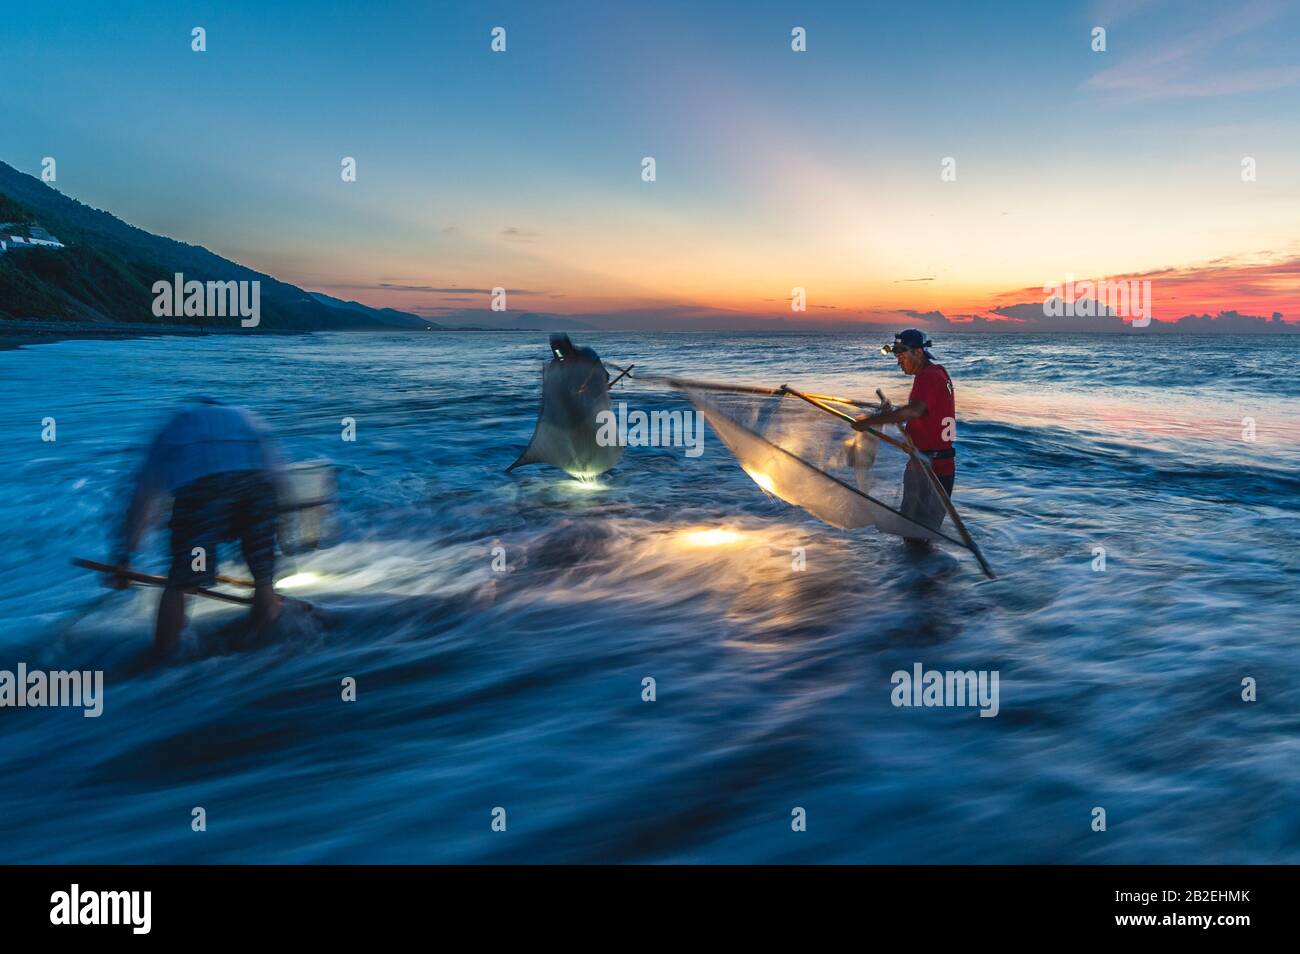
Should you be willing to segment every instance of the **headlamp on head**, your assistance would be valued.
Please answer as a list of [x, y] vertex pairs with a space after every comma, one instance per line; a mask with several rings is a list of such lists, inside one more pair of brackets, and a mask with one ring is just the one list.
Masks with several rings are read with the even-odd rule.
[[562, 360], [573, 355], [575, 349], [568, 335], [564, 333], [552, 333], [549, 338], [550, 347], [556, 359]]
[[908, 329], [896, 335], [892, 344], [883, 345], [880, 350], [883, 355], [895, 355], [919, 348], [925, 349], [930, 347], [932, 343], [923, 333], [915, 329]]

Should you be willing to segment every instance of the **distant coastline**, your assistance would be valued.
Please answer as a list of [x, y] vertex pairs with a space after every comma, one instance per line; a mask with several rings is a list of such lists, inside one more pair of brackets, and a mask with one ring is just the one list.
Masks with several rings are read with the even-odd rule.
[[[15, 349], [27, 345], [46, 344], [69, 340], [120, 340], [150, 337], [174, 336], [197, 337], [218, 334], [238, 334], [241, 329], [216, 327], [208, 328], [180, 325], [163, 325], [142, 323], [6, 320], [0, 322], [0, 351]], [[261, 334], [304, 334], [299, 331], [270, 331]]]
[[[160, 337], [255, 336], [313, 336], [323, 333], [369, 334], [384, 333], [421, 335], [429, 330], [438, 333], [517, 334], [544, 335], [548, 329], [533, 327], [440, 326], [427, 329], [378, 328], [360, 329], [265, 329], [251, 333], [243, 329], [218, 326], [207, 327], [141, 323], [105, 323], [60, 321], [0, 320], [0, 351], [13, 350], [28, 346], [75, 340], [125, 340]], [[1082, 328], [1076, 331], [1032, 329], [971, 329], [950, 328], [939, 331], [942, 335], [1049, 336], [1092, 335], [1113, 337], [1161, 339], [1186, 336], [1207, 338], [1260, 337], [1292, 337], [1294, 331], [1206, 331], [1167, 329], [1152, 333], [1141, 329], [1105, 330]], [[852, 335], [887, 334], [891, 326], [878, 325], [847, 328], [828, 328], [824, 327], [720, 330], [689, 327], [670, 329], [591, 328], [581, 334], [625, 334], [654, 336], [668, 334], [754, 336], [779, 335]]]

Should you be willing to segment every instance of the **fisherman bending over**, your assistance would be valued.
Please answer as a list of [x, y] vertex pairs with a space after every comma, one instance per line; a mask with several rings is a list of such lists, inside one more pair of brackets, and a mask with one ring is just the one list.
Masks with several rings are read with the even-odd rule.
[[[908, 435], [918, 450], [928, 458], [947, 495], [951, 497], [955, 475], [955, 451], [953, 445], [955, 429], [955, 405], [953, 385], [944, 367], [934, 362], [933, 355], [927, 350], [932, 344], [920, 330], [908, 329], [896, 335], [893, 344], [882, 347], [880, 352], [894, 355], [903, 373], [914, 377], [908, 404], [860, 418], [852, 427], [861, 431], [891, 423], [903, 424]], [[910, 459], [904, 475], [903, 514], [930, 529], [937, 529], [942, 523], [947, 510], [920, 464]]]
[[[218, 543], [237, 539], [255, 583], [252, 621], [260, 626], [276, 619], [281, 605], [273, 587], [277, 509], [275, 480], [279, 467], [278, 456], [265, 426], [250, 411], [201, 397], [174, 414], [159, 431], [136, 478], [134, 492], [121, 529], [116, 562], [119, 572], [127, 569], [147, 527], [156, 501], [168, 494], [174, 498], [170, 523], [171, 567], [157, 613], [154, 648], [160, 656], [173, 649], [186, 622], [186, 594], [190, 588], [215, 584]], [[129, 583], [120, 573], [110, 576], [109, 585], [121, 589]]]

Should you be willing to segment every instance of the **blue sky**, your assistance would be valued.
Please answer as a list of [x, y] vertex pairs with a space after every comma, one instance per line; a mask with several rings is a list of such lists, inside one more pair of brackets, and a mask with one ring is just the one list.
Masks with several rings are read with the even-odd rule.
[[[429, 314], [454, 306], [422, 288], [506, 286], [530, 291], [527, 306], [559, 312], [656, 305], [758, 308], [801, 283], [846, 310], [903, 306], [898, 283], [926, 279], [906, 290], [917, 307], [970, 305], [1072, 273], [1132, 273], [1293, 255], [1300, 201], [1300, 5], [1260, 0], [1231, 5], [1165, 0], [1083, 3], [517, 3], [99, 2], [10, 4], [0, 44], [11, 81], [0, 87], [0, 159], [36, 174], [45, 155], [58, 158], [57, 188], [147, 229], [196, 243], [304, 286]], [[1260, 181], [1243, 191], [1238, 171], [1242, 155], [1258, 156]], [[940, 186], [938, 161], [957, 156], [958, 182]], [[791, 26], [808, 29], [808, 53], [791, 53]], [[507, 28], [507, 53], [488, 50], [492, 27]], [[358, 182], [340, 181], [341, 157], [358, 159]], [[207, 29], [208, 52], [190, 51], [192, 27]], [[654, 155], [659, 179], [642, 183], [639, 162]], [[1106, 53], [1089, 48], [1094, 25], [1108, 29]]]

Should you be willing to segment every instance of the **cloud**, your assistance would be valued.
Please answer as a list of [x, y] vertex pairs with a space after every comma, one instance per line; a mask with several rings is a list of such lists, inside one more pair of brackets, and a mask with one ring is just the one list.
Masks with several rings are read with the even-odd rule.
[[507, 227], [502, 230], [502, 235], [507, 241], [527, 242], [531, 242], [540, 236], [540, 232], [524, 230], [516, 227]]
[[1195, 331], [1199, 330], [1220, 331], [1227, 333], [1246, 333], [1258, 331], [1292, 331], [1295, 327], [1284, 322], [1281, 314], [1276, 312], [1268, 317], [1241, 314], [1235, 311], [1218, 312], [1214, 317], [1207, 314], [1199, 315], [1185, 315], [1172, 324], [1180, 331]]
[[[1082, 315], [1050, 314], [1045, 300], [1035, 302], [1004, 306], [992, 309], [993, 313], [1004, 317], [1034, 330], [1048, 331], [1053, 330], [1078, 332], [1115, 331], [1123, 330], [1126, 326], [1125, 320], [1113, 313], [1101, 301], [1095, 305], [1104, 313], [1094, 316]], [[1063, 307], [1049, 310], [1064, 312]], [[1055, 297], [1052, 301], [1060, 302]]]
[[[1268, 28], [1287, 8], [1274, 0], [1254, 0], [1248, 3], [1223, 7], [1217, 18], [1198, 17], [1204, 25], [1172, 37], [1161, 46], [1140, 48], [1134, 54], [1095, 74], [1086, 81], [1085, 88], [1136, 101], [1186, 97], [1198, 98], [1282, 89], [1300, 83], [1300, 65], [1285, 63], [1274, 65], [1250, 65], [1260, 58], [1254, 46], [1243, 50], [1229, 49], [1235, 40]], [[1116, 54], [1108, 52], [1097, 56], [1107, 58]]]
[[926, 324], [945, 325], [949, 323], [949, 320], [942, 312], [935, 310], [925, 312], [909, 309], [907, 309], [902, 313], [915, 320]]
[[[997, 307], [991, 310], [994, 317], [979, 314], [947, 316], [937, 311], [905, 311], [909, 315], [929, 328], [942, 328], [951, 331], [1013, 332], [1048, 333], [1115, 332], [1130, 330], [1127, 322], [1114, 315], [1072, 317], [1046, 315], [1042, 301]], [[1275, 312], [1269, 316], [1243, 314], [1235, 310], [1226, 310], [1213, 314], [1188, 314], [1173, 320], [1155, 320], [1141, 331], [1149, 333], [1180, 332], [1232, 334], [1269, 332], [1300, 333], [1300, 325], [1285, 322], [1281, 313]]]
[[[1263, 252], [1248, 256], [1221, 257], [1208, 262], [1113, 276], [1076, 276], [1077, 280], [1151, 281], [1151, 304], [1155, 317], [1169, 319], [1179, 315], [1229, 313], [1247, 303], [1251, 312], [1267, 315], [1276, 312], [1300, 318], [1300, 255], [1294, 251], [1280, 255]], [[1042, 286], [1014, 289], [996, 297], [993, 305], [1012, 305], [1030, 299], [1043, 300]], [[1051, 276], [1045, 284], [1055, 283], [1064, 276]], [[1002, 312], [1001, 306], [991, 310]]]
[[[431, 293], [461, 295], [472, 294], [491, 295], [495, 289], [451, 286], [445, 287], [422, 285], [412, 285], [380, 282], [375, 284], [346, 286], [352, 288], [375, 289], [389, 291]], [[507, 293], [513, 295], [548, 295], [551, 293], [521, 289], [506, 289]]]

